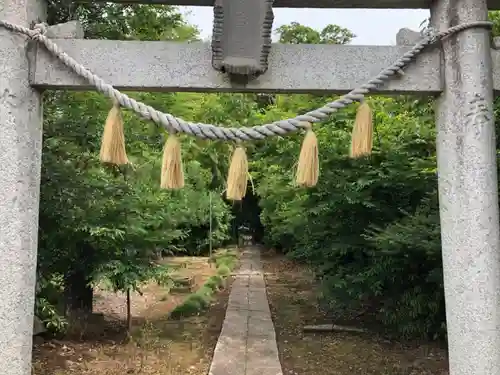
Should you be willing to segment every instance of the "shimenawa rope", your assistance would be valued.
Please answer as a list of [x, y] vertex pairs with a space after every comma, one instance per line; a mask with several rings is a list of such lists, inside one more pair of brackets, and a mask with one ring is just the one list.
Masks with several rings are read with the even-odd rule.
[[[79, 75], [95, 86], [97, 90], [112, 99], [113, 107], [108, 115], [103, 134], [100, 157], [103, 162], [120, 165], [128, 163], [120, 106], [128, 108], [164, 127], [170, 134], [164, 148], [160, 187], [170, 189], [178, 189], [184, 187], [184, 176], [180, 144], [175, 133], [182, 132], [204, 139], [215, 139], [232, 140], [239, 143], [243, 140], [262, 139], [269, 136], [286, 134], [302, 129], [307, 130], [302, 146], [297, 166], [296, 182], [299, 186], [312, 187], [316, 185], [320, 170], [317, 138], [312, 129], [312, 124], [325, 119], [335, 111], [354, 102], [360, 102], [353, 128], [351, 147], [351, 157], [359, 157], [369, 155], [372, 149], [373, 131], [372, 113], [369, 106], [364, 100], [364, 95], [395, 75], [401, 75], [404, 67], [426, 47], [461, 30], [473, 27], [492, 27], [490, 22], [482, 21], [459, 25], [440, 33], [428, 28], [423, 31], [423, 39], [394, 63], [365, 84], [337, 100], [329, 103], [322, 107], [291, 119], [276, 122], [259, 126], [235, 128], [227, 128], [201, 123], [191, 123], [156, 110], [121, 93], [66, 54], [52, 41], [43, 35], [47, 28], [45, 24], [36, 24], [33, 30], [0, 20], [0, 25], [10, 30], [21, 33], [42, 44], [54, 55]], [[248, 163], [244, 148], [240, 143], [234, 150], [227, 181], [227, 198], [233, 200], [242, 200], [247, 189]]]
[[436, 32], [428, 28], [422, 40], [418, 42], [407, 52], [395, 62], [366, 83], [350, 92], [344, 96], [317, 109], [293, 118], [263, 125], [250, 127], [229, 128], [216, 126], [209, 124], [188, 122], [167, 113], [163, 113], [131, 98], [112, 87], [61, 50], [57, 45], [44, 35], [46, 28], [46, 24], [36, 24], [33, 30], [5, 21], [0, 20], [0, 26], [15, 32], [21, 33], [42, 44], [55, 56], [76, 73], [93, 85], [96, 89], [121, 105], [134, 111], [143, 117], [165, 127], [167, 131], [184, 133], [204, 139], [243, 140], [257, 140], [276, 135], [283, 135], [302, 129], [308, 130], [310, 123], [316, 123], [326, 119], [334, 112], [354, 102], [363, 101], [364, 95], [387, 81], [393, 76], [398, 74], [416, 56], [426, 47], [455, 33], [469, 28], [480, 27], [491, 28], [492, 23], [487, 21], [477, 21], [452, 27], [442, 32]]

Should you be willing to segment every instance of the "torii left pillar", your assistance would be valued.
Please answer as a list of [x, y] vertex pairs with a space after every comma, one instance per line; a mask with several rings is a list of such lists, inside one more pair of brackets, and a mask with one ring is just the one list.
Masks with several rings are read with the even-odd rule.
[[[5, 375], [31, 375], [34, 297], [36, 277], [39, 201], [42, 137], [42, 113], [40, 93], [30, 87], [28, 58], [31, 47], [25, 36], [0, 28], [0, 374]], [[33, 23], [45, 19], [45, 5], [43, 0], [0, 0], [0, 19], [27, 27]]]

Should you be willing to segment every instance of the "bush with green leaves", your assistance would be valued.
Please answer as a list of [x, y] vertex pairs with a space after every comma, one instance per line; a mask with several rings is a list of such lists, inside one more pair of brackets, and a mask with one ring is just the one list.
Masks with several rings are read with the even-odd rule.
[[[321, 172], [318, 186], [308, 190], [297, 189], [293, 184], [293, 163], [287, 160], [279, 166], [279, 172], [268, 177], [263, 175], [259, 183], [262, 211], [261, 217], [266, 227], [268, 245], [280, 247], [290, 256], [313, 267], [322, 285], [322, 306], [338, 317], [361, 312], [370, 317], [374, 317], [387, 329], [404, 336], [442, 336], [444, 319], [439, 232], [439, 222], [437, 218], [436, 177], [432, 110], [427, 101], [416, 101], [409, 98], [398, 101], [390, 99], [375, 99], [370, 102], [375, 110], [376, 128], [373, 153], [370, 157], [354, 160], [347, 158], [353, 112], [347, 117], [349, 109], [318, 129], [317, 133], [321, 149]], [[261, 160], [271, 156], [264, 154]]]
[[225, 279], [230, 275], [231, 271], [236, 265], [238, 260], [237, 253], [232, 250], [225, 250], [221, 249], [212, 256], [215, 260], [217, 274], [211, 277], [205, 282], [203, 286], [187, 297], [185, 301], [170, 312], [169, 317], [172, 319], [177, 319], [188, 316], [197, 314], [208, 308], [214, 299], [215, 295], [221, 288], [225, 286]]

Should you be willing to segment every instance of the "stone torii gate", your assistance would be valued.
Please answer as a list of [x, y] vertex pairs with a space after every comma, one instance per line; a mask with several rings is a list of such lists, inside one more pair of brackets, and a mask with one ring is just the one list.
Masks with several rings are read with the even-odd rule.
[[[493, 97], [500, 89], [500, 54], [490, 47], [490, 33], [485, 27], [471, 27], [456, 33], [441, 41], [440, 47], [426, 50], [398, 77], [371, 92], [390, 94], [424, 94], [437, 96], [436, 123], [442, 246], [451, 375], [500, 375], [500, 243], [494, 121], [492, 111]], [[272, 7], [359, 8], [422, 8], [431, 10], [431, 25], [435, 30], [444, 31], [453, 26], [486, 20], [488, 9], [500, 9], [500, 0], [274, 0], [233, 0], [192, 0], [149, 0], [150, 3], [213, 6], [215, 15], [213, 43], [146, 42], [78, 39], [78, 33], [60, 34], [69, 25], [51, 28], [53, 40], [67, 54], [118, 89], [160, 91], [288, 92], [344, 94], [361, 85], [411, 49], [407, 46], [275, 45], [271, 45]], [[95, 88], [35, 42], [27, 42], [26, 36], [0, 27], [0, 231], [0, 371], [5, 375], [27, 375], [31, 373], [31, 357], [42, 134], [42, 112], [40, 94], [43, 89], [91, 89]], [[26, 28], [45, 19], [44, 0], [0, 0], [0, 19]], [[473, 106], [482, 108], [479, 116], [472, 110]], [[149, 2], [122, 0], [128, 3]]]

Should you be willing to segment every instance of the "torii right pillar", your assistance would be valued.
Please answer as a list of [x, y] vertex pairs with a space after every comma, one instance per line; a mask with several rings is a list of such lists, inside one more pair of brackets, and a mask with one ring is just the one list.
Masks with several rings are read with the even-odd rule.
[[[453, 35], [442, 42], [444, 57], [443, 65], [444, 89], [436, 108], [438, 176], [443, 265], [448, 336], [450, 375], [500, 375], [500, 241], [496, 154], [493, 109], [493, 90], [492, 67], [489, 30], [482, 28], [471, 28]], [[487, 20], [487, 0], [434, 0], [431, 9], [431, 25], [440, 32], [461, 23]]]

